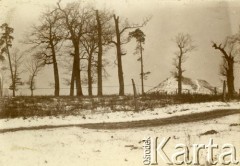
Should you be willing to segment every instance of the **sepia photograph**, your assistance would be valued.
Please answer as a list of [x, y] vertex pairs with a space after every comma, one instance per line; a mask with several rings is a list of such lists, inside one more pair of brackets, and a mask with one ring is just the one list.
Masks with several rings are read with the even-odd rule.
[[194, 166], [221, 166], [225, 165], [234, 166], [240, 166], [240, 0], [235, 0], [0, 0], [0, 166], [140, 166], [151, 165], [168, 166], [173, 165]]

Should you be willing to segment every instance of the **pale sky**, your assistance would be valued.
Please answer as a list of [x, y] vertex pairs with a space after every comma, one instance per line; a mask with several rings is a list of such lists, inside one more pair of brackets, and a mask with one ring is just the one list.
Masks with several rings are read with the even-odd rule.
[[[240, 23], [240, 1], [223, 1], [197, 0], [193, 1], [189, 0], [173, 0], [169, 1], [165, 0], [86, 0], [84, 1], [90, 3], [100, 10], [104, 8], [112, 10], [123, 19], [127, 17], [130, 23], [141, 23], [147, 17], [152, 16], [150, 22], [142, 29], [146, 35], [146, 41], [144, 47], [144, 70], [152, 72], [145, 84], [147, 85], [146, 90], [157, 85], [162, 81], [171, 76], [171, 72], [174, 68], [172, 64], [174, 56], [174, 53], [177, 49], [175, 43], [171, 40], [179, 33], [189, 33], [194, 41], [194, 43], [197, 47], [196, 51], [189, 53], [189, 57], [183, 67], [186, 69], [185, 76], [195, 79], [204, 79], [214, 86], [221, 86], [221, 79], [219, 75], [219, 65], [221, 62], [221, 53], [211, 47], [211, 41], [222, 42], [226, 36], [237, 33]], [[26, 47], [19, 44], [19, 40], [23, 39], [25, 34], [31, 25], [37, 23], [39, 15], [44, 8], [56, 4], [57, 0], [0, 0], [0, 24], [7, 22], [14, 28], [15, 46], [23, 49]], [[137, 60], [138, 56], [133, 54], [136, 43], [134, 40], [122, 47], [127, 51], [127, 55], [123, 56], [123, 68], [125, 83], [127, 85], [131, 85], [131, 77], [135, 80], [136, 84], [140, 85], [140, 64]], [[113, 62], [116, 58], [116, 52], [114, 48], [103, 56], [109, 57], [111, 64], [108, 68], [109, 75], [108, 79], [103, 81], [104, 93], [113, 93], [118, 91], [117, 66], [113, 66]], [[42, 88], [49, 88], [49, 83], [53, 81], [53, 77], [52, 66], [48, 66], [37, 78], [37, 87]], [[236, 64], [235, 82], [236, 90], [240, 88], [240, 66]], [[125, 92], [132, 93], [132, 86], [127, 86]], [[46, 91], [41, 90], [36, 93], [40, 93], [52, 93], [51, 89]], [[62, 0], [63, 4], [75, 0]], [[67, 86], [61, 84], [62, 88]], [[68, 88], [64, 93], [68, 93]], [[60, 79], [62, 78], [60, 72]], [[59, 65], [61, 69], [61, 63]]]

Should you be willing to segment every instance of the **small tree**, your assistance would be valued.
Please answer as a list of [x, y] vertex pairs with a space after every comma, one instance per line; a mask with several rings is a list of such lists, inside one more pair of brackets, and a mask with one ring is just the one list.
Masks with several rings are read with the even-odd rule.
[[26, 70], [28, 71], [29, 77], [29, 81], [28, 79], [27, 83], [29, 86], [29, 88], [31, 92], [31, 96], [33, 96], [33, 91], [35, 90], [36, 86], [36, 81], [35, 79], [44, 66], [44, 62], [42, 60], [35, 57], [31, 57], [31, 58], [26, 64]]
[[13, 96], [15, 96], [15, 92], [18, 90], [18, 86], [23, 85], [23, 81], [22, 83], [20, 75], [24, 72], [24, 71], [22, 67], [23, 61], [23, 54], [18, 52], [20, 51], [16, 49], [15, 49], [11, 55], [11, 60], [12, 60], [11, 62], [12, 66], [13, 78], [12, 82], [9, 88], [9, 89], [13, 91]]
[[185, 71], [182, 66], [184, 62], [185, 62], [187, 57], [187, 53], [191, 52], [192, 51], [197, 47], [193, 45], [193, 42], [190, 35], [188, 34], [179, 33], [175, 38], [174, 42], [175, 42], [178, 48], [178, 50], [179, 51], [175, 52], [176, 57], [174, 59], [173, 65], [174, 65], [176, 69], [177, 70], [173, 72], [174, 77], [177, 79], [178, 85], [178, 94], [181, 95], [182, 93], [182, 84], [183, 74]]
[[137, 43], [137, 45], [135, 49], [137, 51], [135, 52], [136, 54], [140, 53], [140, 57], [138, 58], [138, 61], [142, 62], [141, 63], [141, 74], [140, 72], [141, 79], [142, 93], [144, 96], [144, 78], [145, 80], [150, 73], [148, 70], [148, 72], [144, 72], [143, 57], [143, 49], [144, 51], [143, 45], [145, 42], [145, 35], [139, 28], [134, 31], [129, 33], [129, 37], [131, 38], [135, 38]]

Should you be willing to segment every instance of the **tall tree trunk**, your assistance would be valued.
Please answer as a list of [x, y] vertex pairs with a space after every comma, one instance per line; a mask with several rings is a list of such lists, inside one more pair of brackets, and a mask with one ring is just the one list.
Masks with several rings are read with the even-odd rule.
[[81, 82], [80, 64], [80, 55], [79, 42], [77, 42], [74, 40], [72, 40], [72, 41], [74, 48], [74, 52], [73, 67], [71, 79], [70, 90], [70, 96], [74, 96], [74, 83], [76, 80], [76, 84], [77, 96], [83, 96]]
[[233, 58], [230, 57], [227, 61], [228, 63], [227, 79], [228, 93], [231, 98], [233, 96], [235, 92], [234, 81], [234, 62]]
[[13, 92], [13, 97], [15, 97], [15, 87], [12, 92]]
[[141, 61], [141, 77], [142, 91], [142, 95], [144, 95], [144, 75], [143, 64], [143, 60], [142, 49], [142, 45], [140, 41], [140, 47]]
[[79, 44], [75, 44], [75, 76], [76, 82], [77, 96], [83, 96], [81, 82], [80, 66], [80, 55], [79, 48]]
[[92, 96], [92, 54], [90, 54], [88, 58], [88, 71], [87, 69], [88, 75], [88, 92], [89, 96]]
[[55, 96], [59, 96], [60, 91], [59, 76], [57, 62], [56, 62], [54, 63], [53, 64], [54, 72], [55, 86], [55, 90], [54, 94]]
[[98, 9], [96, 12], [97, 25], [98, 33], [98, 63], [97, 67], [98, 81], [98, 91], [97, 95], [100, 96], [102, 96], [103, 92], [102, 94], [102, 28], [99, 16]]
[[74, 88], [75, 74], [75, 59], [74, 57], [72, 68], [72, 72], [70, 86], [70, 96], [74, 96]]
[[1, 96], [5, 95], [4, 94], [4, 87], [3, 89], [4, 79], [2, 75], [1, 80]]
[[182, 93], [182, 76], [179, 75], [178, 78], [178, 95], [181, 95]]
[[225, 102], [226, 98], [226, 83], [224, 79], [223, 84], [223, 90], [222, 97], [222, 101]]
[[120, 34], [121, 36], [119, 29], [119, 17], [117, 17], [114, 15], [115, 26], [116, 32], [116, 36], [117, 40], [116, 44], [117, 52], [117, 60], [118, 70], [119, 86], [119, 95], [123, 96], [124, 94], [124, 80], [123, 76], [122, 63], [122, 59], [121, 55], [122, 57], [121, 46], [121, 41]]
[[[8, 56], [9, 64], [11, 75], [13, 90], [12, 89], [13, 93], [13, 97], [15, 97], [15, 86], [14, 88], [15, 85], [14, 80], [14, 76], [13, 72], [11, 59], [9, 49], [7, 45], [6, 48], [7, 54]], [[7, 38], [5, 42], [8, 43], [7, 40]]]
[[2, 78], [0, 76], [0, 97], [2, 97], [2, 91], [3, 93], [2, 84]]
[[55, 87], [54, 95], [56, 96], [59, 96], [60, 91], [59, 76], [58, 67], [56, 58], [56, 54], [54, 46], [52, 42], [51, 43], [52, 54], [53, 62], [54, 77]]
[[31, 96], [33, 96], [34, 84], [34, 74], [36, 73], [33, 73], [32, 77], [31, 75], [30, 86]]
[[219, 50], [223, 55], [224, 61], [228, 62], [227, 63], [227, 68], [225, 68], [225, 72], [227, 72], [223, 75], [226, 76], [227, 80], [228, 93], [229, 97], [232, 97], [233, 96], [235, 92], [234, 81], [234, 57], [230, 54], [232, 53], [228, 54], [225, 50], [224, 47], [221, 47], [221, 43], [218, 47], [216, 43], [215, 44], [214, 42], [212, 47]]
[[[17, 70], [15, 65], [15, 69], [13, 75], [12, 89], [13, 87], [12, 94], [13, 92], [13, 97], [15, 97], [16, 85], [16, 71], [17, 73], [16, 69]], [[16, 66], [16, 61], [15, 64]]]
[[182, 93], [182, 76], [183, 78], [182, 73], [182, 55], [179, 56], [178, 72], [178, 77], [177, 75], [178, 79], [177, 77], [178, 81], [178, 95], [181, 95]]

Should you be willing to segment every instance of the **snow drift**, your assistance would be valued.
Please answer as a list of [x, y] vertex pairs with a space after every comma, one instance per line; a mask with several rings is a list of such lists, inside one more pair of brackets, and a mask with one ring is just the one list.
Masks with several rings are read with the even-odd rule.
[[[214, 94], [215, 92], [215, 87], [214, 87], [207, 82], [207, 81], [199, 79], [194, 80], [189, 78], [184, 77], [182, 81], [182, 91], [183, 93], [200, 94]], [[178, 84], [176, 78], [172, 77], [168, 78], [155, 87], [149, 90], [147, 93], [163, 93], [172, 94], [176, 94], [178, 86]], [[218, 88], [217, 91], [219, 91]]]

